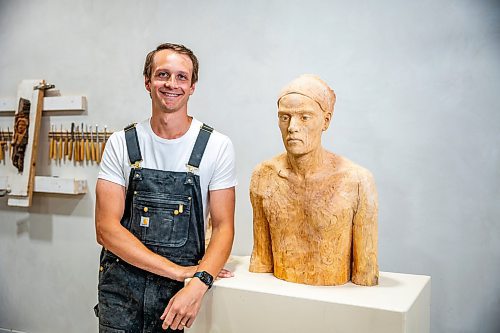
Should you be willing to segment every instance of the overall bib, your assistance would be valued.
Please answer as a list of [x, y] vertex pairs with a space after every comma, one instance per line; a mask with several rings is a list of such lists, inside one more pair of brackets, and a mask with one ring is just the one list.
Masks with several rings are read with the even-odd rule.
[[[203, 207], [199, 176], [193, 173], [199, 166], [208, 141], [213, 129], [204, 123], [197, 138], [185, 172], [178, 172], [141, 168], [138, 163], [142, 161], [135, 125], [124, 128], [129, 159], [133, 167], [130, 172], [124, 213], [120, 223], [152, 251], [181, 266], [194, 266], [203, 257], [205, 249]], [[183, 287], [184, 283], [156, 275], [131, 265], [122, 260], [104, 248], [101, 253], [98, 292], [98, 304], [95, 309], [99, 319], [99, 333], [182, 332], [162, 329], [160, 317], [171, 298]]]

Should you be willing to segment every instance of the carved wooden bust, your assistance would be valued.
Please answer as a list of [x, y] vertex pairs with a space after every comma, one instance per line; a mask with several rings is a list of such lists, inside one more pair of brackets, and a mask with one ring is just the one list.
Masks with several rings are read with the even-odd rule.
[[277, 277], [284, 280], [312, 285], [339, 285], [351, 281], [356, 284], [369, 286], [378, 284], [377, 241], [377, 214], [378, 210], [377, 193], [372, 175], [369, 171], [345, 158], [325, 150], [321, 145], [321, 133], [327, 130], [332, 116], [336, 97], [328, 85], [316, 76], [302, 75], [287, 85], [281, 92], [278, 99], [278, 122], [286, 152], [258, 165], [252, 174], [250, 196], [253, 209], [254, 244], [250, 265], [251, 272], [272, 272]]

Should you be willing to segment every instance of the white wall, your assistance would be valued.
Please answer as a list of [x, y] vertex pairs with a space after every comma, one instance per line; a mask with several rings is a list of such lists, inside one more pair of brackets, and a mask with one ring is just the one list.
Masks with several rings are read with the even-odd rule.
[[[233, 254], [249, 255], [252, 247], [252, 218], [247, 186], [254, 165], [283, 151], [276, 121], [276, 95], [283, 85], [301, 73], [317, 73], [335, 89], [338, 99], [332, 126], [324, 137], [324, 146], [372, 170], [377, 180], [380, 203], [379, 236], [380, 270], [432, 275], [432, 332], [500, 332], [499, 310], [500, 306], [500, 250], [498, 217], [500, 213], [499, 103], [500, 73], [500, 8], [495, 1], [454, 0], [432, 1], [307, 1], [195, 1], [0, 1], [0, 97], [15, 97], [18, 83], [25, 78], [43, 78], [56, 85], [64, 95], [87, 95], [90, 104], [85, 115], [44, 116], [41, 149], [37, 169], [38, 175], [79, 176], [88, 179], [91, 193], [78, 197], [36, 194], [32, 209], [7, 208], [5, 198], [0, 199], [0, 328], [36, 333], [97, 331], [91, 307], [95, 304], [99, 247], [95, 243], [93, 216], [96, 167], [58, 166], [48, 163], [46, 137], [50, 123], [86, 122], [121, 129], [130, 122], [143, 119], [149, 115], [149, 97], [144, 91], [141, 74], [145, 54], [162, 41], [181, 42], [193, 49], [201, 61], [200, 80], [190, 103], [190, 113], [233, 138], [238, 158], [237, 232]], [[12, 124], [12, 118], [0, 116], [0, 128]]]

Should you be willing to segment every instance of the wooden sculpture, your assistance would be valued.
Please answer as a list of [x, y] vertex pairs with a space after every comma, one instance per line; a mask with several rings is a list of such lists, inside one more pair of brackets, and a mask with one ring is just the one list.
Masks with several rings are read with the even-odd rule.
[[378, 209], [377, 194], [372, 174], [367, 170], [340, 156], [327, 151], [321, 145], [321, 134], [328, 128], [333, 112], [336, 96], [329, 86], [316, 76], [302, 75], [286, 86], [281, 92], [278, 99], [278, 112], [279, 126], [286, 152], [258, 165], [252, 174], [250, 194], [253, 209], [254, 245], [250, 263], [250, 272], [272, 272], [276, 277], [288, 281], [312, 285], [339, 285], [351, 281], [356, 284], [369, 286], [378, 284], [377, 241], [377, 215]]
[[24, 98], [20, 98], [19, 103], [18, 113], [16, 113], [15, 118], [14, 130], [12, 142], [12, 156], [11, 156], [13, 165], [17, 168], [19, 173], [22, 173], [24, 168], [24, 161], [26, 149], [28, 142], [29, 115], [30, 107], [30, 101]]

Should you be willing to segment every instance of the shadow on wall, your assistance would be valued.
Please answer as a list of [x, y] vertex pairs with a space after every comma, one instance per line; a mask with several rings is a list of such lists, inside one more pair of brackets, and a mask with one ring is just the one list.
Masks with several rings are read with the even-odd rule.
[[52, 242], [53, 238], [53, 215], [72, 217], [79, 216], [92, 218], [93, 214], [94, 204], [89, 196], [84, 194], [75, 196], [62, 195], [56, 194], [48, 194], [36, 193], [33, 198], [33, 204], [30, 208], [12, 207], [7, 205], [7, 198], [0, 198], [0, 211], [2, 215], [7, 217], [5, 223], [10, 219], [15, 219], [16, 226], [15, 233], [18, 238], [28, 235], [29, 239], [47, 242]]

